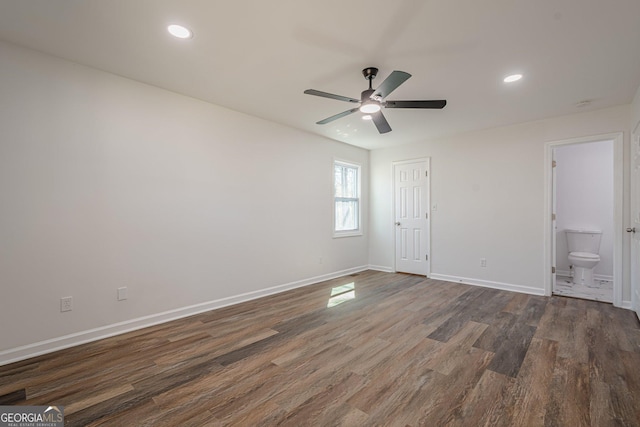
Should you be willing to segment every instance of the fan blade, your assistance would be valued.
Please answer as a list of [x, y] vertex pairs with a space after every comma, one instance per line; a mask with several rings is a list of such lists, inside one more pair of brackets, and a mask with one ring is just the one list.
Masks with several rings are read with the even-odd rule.
[[312, 89], [309, 89], [304, 91], [305, 94], [313, 95], [332, 99], [355, 103], [360, 103], [360, 100], [333, 94]]
[[391, 131], [392, 130], [389, 124], [383, 114], [381, 110], [379, 112], [372, 114], [372, 120], [374, 123], [380, 134], [383, 134]]
[[448, 101], [445, 100], [424, 100], [420, 101], [385, 101], [385, 108], [407, 108], [430, 109], [441, 109], [445, 107]]
[[359, 108], [353, 108], [355, 109], [348, 110], [343, 112], [327, 118], [320, 121], [316, 122], [316, 124], [326, 124], [333, 121], [343, 117], [351, 114], [359, 110]]
[[372, 98], [376, 97], [385, 98], [393, 91], [408, 79], [411, 77], [411, 74], [401, 71], [393, 71], [378, 87], [375, 91], [371, 96]]

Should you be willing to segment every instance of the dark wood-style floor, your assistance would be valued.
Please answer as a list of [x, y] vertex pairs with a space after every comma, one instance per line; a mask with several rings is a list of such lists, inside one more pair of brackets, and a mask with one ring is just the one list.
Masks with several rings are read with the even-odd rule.
[[[633, 312], [602, 303], [559, 297], [540, 297], [432, 280], [416, 276], [368, 271], [50, 354], [0, 368], [0, 404], [64, 405], [67, 426], [105, 425], [110, 426], [257, 426], [261, 425], [364, 426], [640, 426], [640, 326]], [[347, 284], [354, 286], [333, 290], [344, 303], [327, 308], [332, 289]]]

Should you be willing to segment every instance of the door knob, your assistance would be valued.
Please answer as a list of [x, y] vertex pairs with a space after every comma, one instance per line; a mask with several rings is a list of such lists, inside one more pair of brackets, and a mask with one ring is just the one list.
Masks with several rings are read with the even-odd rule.
[[632, 228], [627, 228], [626, 231], [629, 232], [634, 233], [636, 232], [636, 228], [634, 227]]
[[402, 224], [399, 222], [395, 222], [396, 227], [397, 226], [400, 226]]

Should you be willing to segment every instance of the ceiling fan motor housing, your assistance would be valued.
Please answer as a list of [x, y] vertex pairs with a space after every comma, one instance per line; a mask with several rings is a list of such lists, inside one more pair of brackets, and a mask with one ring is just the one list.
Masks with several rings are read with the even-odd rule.
[[371, 98], [372, 94], [376, 91], [373, 89], [368, 89], [361, 92], [361, 102], [364, 103], [367, 101], [369, 101], [373, 98]]

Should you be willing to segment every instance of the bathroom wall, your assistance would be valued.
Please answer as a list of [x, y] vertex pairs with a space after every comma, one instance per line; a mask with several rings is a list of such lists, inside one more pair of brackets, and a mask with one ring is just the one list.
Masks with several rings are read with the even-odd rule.
[[596, 277], [612, 281], [613, 271], [613, 215], [614, 211], [613, 182], [613, 140], [589, 143], [577, 144], [555, 148], [556, 170], [556, 201], [557, 205], [556, 254], [556, 264], [558, 273], [562, 275], [568, 274], [569, 268], [567, 242], [565, 228], [597, 229], [603, 231], [600, 252], [601, 260], [595, 268]]

